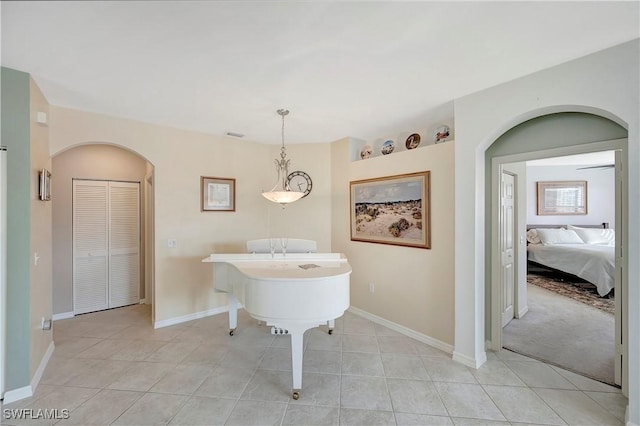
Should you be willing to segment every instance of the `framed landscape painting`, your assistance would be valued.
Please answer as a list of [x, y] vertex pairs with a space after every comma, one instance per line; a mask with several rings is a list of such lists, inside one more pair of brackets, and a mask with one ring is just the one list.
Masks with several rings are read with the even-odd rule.
[[430, 249], [430, 171], [355, 181], [350, 182], [350, 195], [351, 241], [357, 241], [399, 245]]

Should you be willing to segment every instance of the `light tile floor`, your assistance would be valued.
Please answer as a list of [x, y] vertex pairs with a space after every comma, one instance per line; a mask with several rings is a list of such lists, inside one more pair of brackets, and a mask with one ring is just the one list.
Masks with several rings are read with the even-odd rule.
[[[253, 425], [515, 425], [534, 424], [557, 425], [623, 425], [626, 399], [617, 389], [558, 368], [506, 351], [488, 354], [488, 362], [476, 371], [451, 360], [450, 355], [350, 313], [337, 320], [334, 335], [328, 335], [323, 327], [306, 332], [302, 392], [299, 400], [291, 399], [290, 337], [271, 335], [268, 327], [259, 325], [243, 311], [239, 313], [239, 326], [233, 338], [228, 335], [227, 314], [222, 314], [156, 330], [151, 327], [149, 306], [137, 305], [54, 322], [55, 351], [33, 397], [3, 406], [2, 425], [147, 425]], [[63, 410], [68, 410], [69, 418], [47, 420], [38, 409], [58, 410], [58, 417], [65, 417]], [[33, 409], [19, 412], [39, 419], [12, 419], [7, 409]]]

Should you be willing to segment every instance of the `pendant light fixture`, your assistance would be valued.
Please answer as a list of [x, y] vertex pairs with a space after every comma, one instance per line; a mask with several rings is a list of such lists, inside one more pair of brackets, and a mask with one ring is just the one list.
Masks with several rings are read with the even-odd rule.
[[275, 164], [278, 175], [275, 186], [269, 192], [262, 192], [263, 196], [270, 201], [281, 204], [283, 207], [287, 204], [299, 200], [304, 194], [303, 192], [293, 191], [289, 186], [287, 178], [288, 178], [288, 168], [291, 160], [286, 159], [286, 151], [284, 141], [284, 117], [289, 114], [289, 110], [283, 109], [278, 109], [276, 113], [282, 117], [282, 144], [281, 148], [280, 159], [275, 158]]

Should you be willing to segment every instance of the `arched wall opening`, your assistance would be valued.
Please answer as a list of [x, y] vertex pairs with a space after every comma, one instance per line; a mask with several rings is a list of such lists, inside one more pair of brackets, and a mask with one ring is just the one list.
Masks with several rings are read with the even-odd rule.
[[[476, 368], [486, 361], [485, 310], [485, 240], [492, 237], [485, 234], [486, 213], [485, 206], [490, 200], [485, 200], [485, 151], [506, 131], [530, 119], [549, 114], [565, 112], [584, 112], [610, 119], [628, 130], [627, 179], [630, 193], [626, 210], [630, 219], [640, 216], [640, 202], [637, 196], [640, 180], [640, 152], [638, 102], [639, 41], [637, 39], [487, 89], [455, 100], [455, 124], [456, 130], [455, 153], [455, 340], [454, 359]], [[639, 321], [637, 306], [640, 301], [640, 290], [638, 283], [640, 268], [637, 262], [629, 262], [626, 274], [629, 279], [629, 302], [632, 307], [626, 326], [629, 333], [629, 394], [628, 421], [640, 425], [640, 369], [637, 362], [640, 350], [638, 327]], [[638, 258], [640, 233], [638, 221], [631, 220], [626, 234], [629, 258]]]
[[[611, 115], [600, 111], [584, 112], [568, 111], [549, 114], [542, 114], [515, 125], [498, 137], [485, 149], [484, 164], [484, 209], [485, 213], [484, 230], [485, 234], [484, 245], [485, 252], [484, 265], [485, 336], [491, 343], [491, 349], [498, 350], [502, 347], [502, 324], [498, 316], [496, 305], [500, 304], [501, 290], [498, 273], [499, 265], [499, 197], [498, 193], [499, 175], [503, 164], [557, 156], [609, 150], [620, 150], [624, 169], [628, 155], [626, 122], [619, 123], [610, 119]], [[524, 233], [526, 224], [521, 224], [516, 232], [517, 252], [524, 259], [519, 265], [526, 265], [526, 239]], [[627, 289], [627, 280], [623, 279], [621, 284], [623, 288], [620, 298], [623, 313], [628, 310]], [[626, 196], [626, 192], [616, 202], [622, 218], [628, 218]], [[627, 329], [628, 316], [623, 315], [621, 319], [623, 330]], [[526, 273], [524, 283], [520, 283], [526, 301]], [[626, 244], [621, 247], [624, 253], [623, 258], [628, 258]], [[626, 231], [626, 223], [616, 224], [616, 227], [622, 226]], [[624, 177], [623, 187], [627, 186], [628, 177]], [[623, 377], [623, 385], [628, 380]], [[623, 368], [623, 375], [628, 371]]]
[[154, 215], [153, 200], [153, 180], [154, 166], [145, 158], [132, 150], [110, 143], [89, 142], [75, 145], [52, 156], [52, 224], [53, 230], [52, 311], [55, 318], [65, 318], [73, 315], [73, 283], [72, 186], [73, 179], [124, 181], [140, 183], [140, 285], [139, 292], [141, 302], [153, 305], [154, 260], [153, 251], [153, 219]]

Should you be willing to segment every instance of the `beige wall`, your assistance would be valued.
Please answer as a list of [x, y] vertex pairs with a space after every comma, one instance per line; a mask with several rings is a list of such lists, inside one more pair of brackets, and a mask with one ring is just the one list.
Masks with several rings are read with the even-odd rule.
[[[53, 215], [53, 314], [73, 312], [72, 286], [73, 282], [72, 267], [72, 179], [118, 180], [123, 181], [140, 182], [141, 204], [141, 241], [144, 242], [144, 224], [145, 216], [143, 199], [145, 187], [144, 181], [147, 170], [147, 162], [141, 157], [127, 150], [117, 147], [103, 144], [79, 146], [65, 151], [53, 158], [52, 163], [55, 178], [52, 178], [52, 192], [56, 196], [52, 197]], [[140, 297], [144, 299], [144, 244], [141, 244]]]
[[[51, 276], [52, 266], [52, 211], [51, 202], [38, 200], [39, 188], [38, 170], [44, 168], [51, 170], [51, 163], [49, 153], [49, 134], [47, 125], [36, 123], [37, 112], [43, 112], [49, 115], [49, 106], [36, 84], [30, 78], [30, 116], [31, 150], [31, 223], [31, 251], [30, 322], [30, 373], [32, 380], [52, 341], [52, 331], [42, 331], [41, 326], [42, 318], [51, 319], [52, 313], [52, 280]], [[39, 259], [36, 266], [34, 259], [36, 252]]]
[[[321, 250], [330, 250], [331, 197], [330, 192], [330, 144], [287, 146], [288, 157], [292, 162], [292, 170], [305, 170], [313, 177], [314, 187], [311, 194], [299, 202], [284, 209], [265, 200], [259, 193], [271, 188], [275, 181], [275, 169], [273, 161], [279, 153], [279, 147], [218, 136], [208, 135], [64, 108], [51, 107], [51, 154], [54, 155], [76, 145], [90, 143], [107, 143], [121, 146], [140, 154], [154, 166], [155, 276], [155, 321], [163, 321], [203, 312], [226, 305], [226, 296], [212, 292], [212, 265], [201, 263], [201, 259], [213, 252], [244, 252], [246, 240], [271, 235], [280, 235], [317, 240]], [[200, 212], [200, 180], [201, 176], [236, 178], [236, 212]], [[177, 248], [167, 248], [168, 238], [177, 240]]]
[[[351, 280], [351, 305], [364, 311], [405, 327], [448, 345], [453, 345], [454, 325], [454, 275], [453, 212], [454, 208], [453, 155], [454, 142], [428, 146], [359, 161], [351, 162], [349, 153], [353, 150], [346, 139], [334, 143], [332, 147], [332, 171], [334, 198], [332, 233], [334, 250], [345, 252], [353, 269]], [[349, 194], [349, 181], [409, 173], [421, 171], [431, 171], [431, 250], [381, 244], [350, 241]], [[374, 283], [375, 293], [369, 293], [369, 283]]]
[[[346, 253], [353, 267], [351, 301], [354, 306], [449, 345], [453, 344], [453, 164], [453, 142], [441, 144], [351, 163], [349, 140], [345, 139], [331, 144], [287, 145], [287, 154], [292, 163], [291, 170], [304, 170], [313, 178], [313, 189], [309, 196], [283, 209], [263, 199], [259, 194], [273, 186], [276, 177], [273, 161], [279, 154], [279, 146], [266, 145], [190, 132], [52, 106], [51, 152], [55, 154], [75, 145], [90, 142], [113, 143], [135, 151], [154, 164], [155, 215], [155, 239], [156, 321], [169, 320], [224, 306], [227, 298], [213, 292], [211, 286], [212, 272], [209, 264], [203, 264], [199, 261], [211, 252], [242, 252], [247, 239], [282, 235], [317, 240], [319, 251], [340, 251]], [[431, 170], [432, 250], [349, 241], [349, 180], [414, 172]], [[236, 212], [200, 212], [200, 176], [232, 177], [236, 179]], [[167, 238], [177, 239], [177, 249], [167, 249]], [[375, 294], [368, 293], [368, 282], [375, 282]]]

